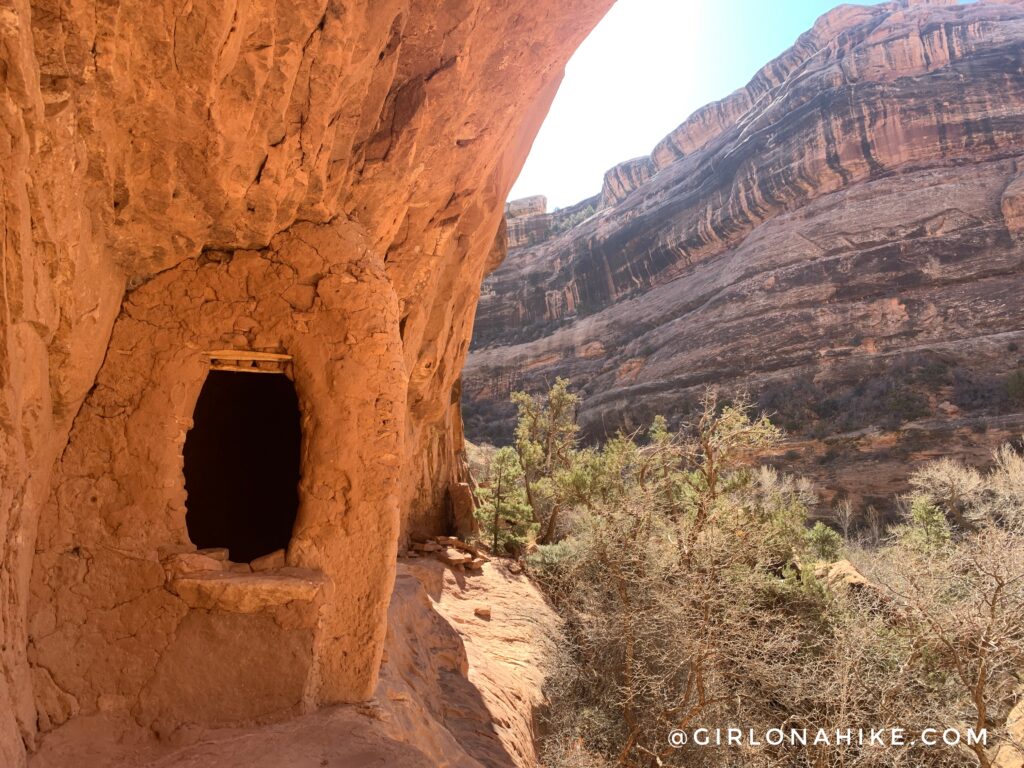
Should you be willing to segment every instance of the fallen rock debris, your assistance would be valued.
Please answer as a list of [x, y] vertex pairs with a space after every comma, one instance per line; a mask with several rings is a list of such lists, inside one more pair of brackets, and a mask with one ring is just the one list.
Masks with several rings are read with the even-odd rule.
[[427, 540], [413, 542], [411, 548], [400, 553], [400, 557], [413, 558], [432, 556], [455, 570], [460, 571], [467, 569], [474, 571], [480, 571], [489, 558], [477, 547], [453, 536], [437, 536]]

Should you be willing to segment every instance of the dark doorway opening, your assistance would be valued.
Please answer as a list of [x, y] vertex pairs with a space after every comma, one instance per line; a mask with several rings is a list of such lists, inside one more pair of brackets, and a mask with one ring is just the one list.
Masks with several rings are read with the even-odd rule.
[[232, 561], [245, 562], [288, 546], [297, 513], [300, 449], [299, 405], [293, 383], [284, 374], [261, 374], [211, 370], [204, 384], [195, 408], [193, 428], [187, 433], [184, 449], [184, 471], [187, 496], [186, 526], [191, 540], [198, 548], [227, 547]]

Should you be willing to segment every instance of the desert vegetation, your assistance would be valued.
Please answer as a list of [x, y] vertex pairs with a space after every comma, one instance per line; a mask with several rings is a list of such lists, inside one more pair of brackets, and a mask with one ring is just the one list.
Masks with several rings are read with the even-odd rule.
[[568, 215], [553, 217], [552, 230], [556, 233], [568, 231], [589, 218], [596, 213], [596, 208], [589, 204]]
[[[643, 432], [618, 435], [599, 447], [579, 447], [575, 417], [580, 400], [562, 379], [545, 395], [513, 395], [519, 417], [514, 442], [489, 456], [480, 515], [483, 541], [504, 552], [522, 557], [564, 619], [565, 644], [549, 684], [544, 743], [545, 764], [554, 768], [605, 768], [609, 766], [1006, 766], [1021, 734], [1006, 725], [1024, 690], [1024, 459], [1008, 446], [997, 451], [992, 468], [984, 472], [944, 459], [912, 471], [908, 496], [899, 499], [900, 523], [887, 527], [878, 514], [840, 501], [831, 511], [818, 509], [818, 496], [810, 481], [759, 465], [758, 456], [778, 445], [782, 432], [744, 397], [728, 402], [709, 389], [691, 418], [674, 431], [659, 417]], [[809, 732], [809, 742], [732, 746], [671, 745], [669, 732], [732, 727], [762, 735], [774, 728]], [[915, 738], [928, 728], [955, 728], [963, 737], [957, 745], [925, 745]], [[858, 732], [903, 728], [907, 744], [860, 743]], [[987, 734], [986, 743], [967, 744], [968, 729]], [[828, 743], [813, 743], [818, 728], [833, 735]], [[807, 523], [811, 513], [830, 522]]]
[[821, 383], [808, 376], [783, 379], [765, 385], [757, 392], [757, 406], [773, 414], [778, 424], [788, 430], [818, 437], [875, 426], [887, 429], [897, 429], [911, 421], [936, 416], [934, 404], [942, 403], [966, 414], [989, 416], [1015, 412], [1024, 404], [1024, 367], [1016, 367], [1002, 374], [976, 368], [929, 353], [913, 353], [894, 358], [874, 370], [861, 372], [855, 380]]

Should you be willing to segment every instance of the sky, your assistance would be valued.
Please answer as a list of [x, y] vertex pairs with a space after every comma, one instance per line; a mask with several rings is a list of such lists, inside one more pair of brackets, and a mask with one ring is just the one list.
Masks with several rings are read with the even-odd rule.
[[656, 143], [702, 105], [722, 98], [745, 84], [765, 64], [791, 46], [816, 18], [840, 3], [835, 0], [618, 0], [568, 63], [565, 78], [509, 199], [541, 194], [548, 196], [549, 209], [568, 206], [600, 191], [604, 172], [619, 162], [650, 153]]

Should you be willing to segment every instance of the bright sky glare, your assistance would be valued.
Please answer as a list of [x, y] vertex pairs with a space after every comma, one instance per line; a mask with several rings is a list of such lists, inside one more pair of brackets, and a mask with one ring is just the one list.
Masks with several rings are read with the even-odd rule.
[[509, 199], [541, 194], [548, 196], [549, 210], [573, 204], [600, 191], [604, 172], [619, 162], [650, 153], [656, 143], [700, 106], [724, 97], [747, 82], [765, 64], [788, 48], [820, 15], [839, 4], [839, 0], [619, 0], [569, 61], [565, 79]]

